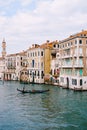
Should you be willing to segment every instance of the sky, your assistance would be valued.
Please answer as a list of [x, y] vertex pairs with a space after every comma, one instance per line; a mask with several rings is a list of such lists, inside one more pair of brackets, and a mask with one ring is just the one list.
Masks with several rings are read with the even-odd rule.
[[72, 34], [78, 33], [79, 32], [83, 30], [87, 30], [87, 1], [85, 0], [10, 0], [4, 1], [6, 0], [0, 0], [0, 53], [2, 50], [2, 42], [4, 38], [6, 42], [6, 46], [7, 54], [10, 54], [19, 52], [23, 50], [25, 50], [32, 46], [32, 44], [40, 44], [44, 43], [48, 40], [52, 41], [59, 40], [57, 41], [62, 40], [68, 37]]

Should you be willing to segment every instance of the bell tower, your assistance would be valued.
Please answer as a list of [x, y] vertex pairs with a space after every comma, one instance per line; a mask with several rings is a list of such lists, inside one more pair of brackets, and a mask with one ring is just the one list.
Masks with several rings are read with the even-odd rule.
[[5, 39], [3, 39], [2, 44], [2, 57], [5, 58], [6, 54], [6, 44]]

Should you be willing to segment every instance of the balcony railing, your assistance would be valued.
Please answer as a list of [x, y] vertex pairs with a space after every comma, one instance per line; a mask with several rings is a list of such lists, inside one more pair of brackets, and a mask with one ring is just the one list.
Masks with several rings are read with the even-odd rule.
[[57, 58], [59, 59], [63, 59], [75, 57], [81, 57], [85, 56], [81, 53], [77, 54], [73, 54], [75, 55], [69, 54], [71, 55], [67, 54], [69, 55], [64, 55]]
[[82, 64], [78, 64], [80, 63], [76, 64], [72, 65], [74, 64], [65, 64], [59, 65], [59, 68], [74, 68], [72, 67], [77, 68], [83, 68], [85, 66]]
[[72, 57], [71, 53], [70, 55], [65, 55], [61, 57], [61, 59], [70, 58]]
[[69, 64], [65, 64], [60, 67], [62, 68], [72, 68], [72, 64], [67, 65]]
[[83, 64], [77, 63], [79, 64], [74, 64], [73, 67], [78, 68], [83, 68], [85, 66]]

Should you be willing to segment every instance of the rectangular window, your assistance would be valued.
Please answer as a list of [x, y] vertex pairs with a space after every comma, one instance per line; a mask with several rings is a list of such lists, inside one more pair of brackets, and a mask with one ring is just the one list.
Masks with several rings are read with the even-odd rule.
[[40, 76], [39, 70], [37, 76]]
[[87, 45], [87, 41], [86, 39], [86, 43]]
[[35, 56], [37, 56], [37, 53], [35, 51]]
[[73, 85], [77, 85], [77, 80], [76, 79], [72, 79], [72, 83]]
[[29, 58], [29, 54], [28, 52], [28, 56]]
[[32, 61], [32, 66], [33, 68], [35, 63], [33, 59]]
[[40, 56], [39, 50], [38, 52], [38, 56]]
[[79, 58], [79, 64], [82, 65], [83, 65], [83, 59], [81, 58]]
[[41, 51], [41, 56], [43, 56], [43, 51]]
[[33, 53], [33, 58], [34, 56], [34, 51]]
[[22, 63], [21, 61], [21, 65], [22, 67]]
[[75, 78], [75, 85], [77, 85], [77, 80]]
[[43, 70], [43, 62], [41, 62], [41, 67]]
[[36, 70], [35, 72], [35, 77], [36, 75]]
[[68, 43], [68, 46], [70, 46], [70, 43]]
[[43, 80], [44, 75], [43, 70], [41, 73], [41, 77]]
[[79, 53], [82, 54], [82, 48], [79, 48]]
[[75, 44], [77, 44], [77, 40], [75, 40]]
[[83, 70], [81, 68], [79, 71], [80, 76], [84, 75], [83, 74]]
[[75, 48], [74, 51], [74, 55], [77, 56], [77, 48]]
[[72, 41], [71, 43], [71, 47], [73, 45]]
[[58, 47], [59, 49], [59, 45], [58, 43]]
[[39, 61], [38, 63], [38, 69], [40, 66]]
[[79, 40], [79, 44], [82, 44], [82, 40]]

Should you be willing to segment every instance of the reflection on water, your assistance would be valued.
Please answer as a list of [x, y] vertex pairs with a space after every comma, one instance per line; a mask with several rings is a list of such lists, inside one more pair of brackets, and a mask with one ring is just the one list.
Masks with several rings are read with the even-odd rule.
[[87, 128], [87, 92], [81, 92], [83, 93], [78, 92], [74, 92], [71, 90], [67, 90], [54, 86], [42, 85], [38, 85], [32, 84], [34, 85], [29, 85], [29, 84], [25, 86], [27, 90], [38, 89], [48, 89], [49, 87], [50, 91], [49, 92], [42, 94], [31, 94], [25, 93], [27, 94], [22, 94], [16, 90], [18, 89], [16, 88], [23, 88], [23, 84], [21, 84], [18, 82], [5, 82], [3, 86], [3, 84], [0, 84], [0, 130], [86, 130]]

